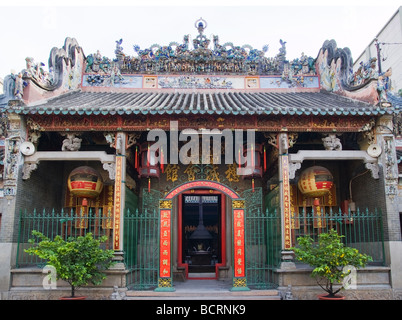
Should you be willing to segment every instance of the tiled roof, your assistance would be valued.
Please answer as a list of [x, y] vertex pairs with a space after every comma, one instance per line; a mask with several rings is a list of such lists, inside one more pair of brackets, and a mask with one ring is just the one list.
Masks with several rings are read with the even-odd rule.
[[301, 115], [374, 115], [391, 114], [397, 111], [393, 108], [384, 108], [323, 91], [319, 92], [295, 92], [291, 93], [265, 92], [236, 92], [232, 91], [212, 92], [163, 92], [159, 91], [151, 92], [88, 92], [76, 91], [71, 93], [65, 94], [35, 105], [14, 105], [10, 104], [7, 108], [9, 112], [21, 114], [79, 114], [95, 115], [118, 114], [225, 114], [268, 114]]

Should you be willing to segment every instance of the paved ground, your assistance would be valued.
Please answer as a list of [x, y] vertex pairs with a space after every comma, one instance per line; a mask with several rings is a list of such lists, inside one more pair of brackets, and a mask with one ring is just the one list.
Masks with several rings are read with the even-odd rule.
[[183, 282], [174, 282], [174, 287], [176, 290], [176, 292], [206, 292], [204, 291], [213, 292], [225, 292], [229, 291], [232, 287], [232, 280], [224, 280], [226, 281], [218, 280], [200, 280], [188, 279]]
[[139, 291], [130, 290], [126, 292], [126, 300], [161, 300], [165, 299], [174, 300], [256, 300], [281, 300], [278, 290], [260, 290], [238, 291], [231, 291], [232, 287], [232, 280], [225, 281], [217, 280], [199, 280], [189, 279], [183, 282], [178, 281], [174, 283], [174, 287], [175, 291], [171, 292]]

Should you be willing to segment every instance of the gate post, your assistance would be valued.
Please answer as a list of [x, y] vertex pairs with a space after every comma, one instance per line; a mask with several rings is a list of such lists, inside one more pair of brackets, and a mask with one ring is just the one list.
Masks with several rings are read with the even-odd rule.
[[172, 204], [172, 200], [160, 200], [159, 203], [160, 226], [159, 227], [159, 269], [158, 286], [154, 291], [175, 291], [172, 281], [171, 258], [171, 222]]
[[233, 236], [233, 286], [230, 291], [246, 291], [251, 290], [247, 287], [246, 268], [245, 238], [245, 200], [241, 200], [237, 199], [232, 201], [232, 210], [233, 228], [232, 232]]

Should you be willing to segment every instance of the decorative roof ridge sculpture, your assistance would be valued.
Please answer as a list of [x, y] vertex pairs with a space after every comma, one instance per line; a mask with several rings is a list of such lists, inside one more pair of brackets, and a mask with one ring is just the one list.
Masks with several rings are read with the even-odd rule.
[[[49, 67], [47, 71], [43, 62], [36, 63], [32, 57], [25, 58], [26, 64], [26, 68], [17, 73], [12, 73], [4, 78], [4, 94], [0, 96], [0, 107], [8, 103], [9, 100], [39, 100], [44, 99], [44, 95], [54, 96], [58, 94], [78, 89], [80, 85], [82, 72], [82, 66], [84, 62], [84, 54], [82, 49], [75, 38], [66, 37], [62, 48], [53, 47], [50, 52], [48, 61]], [[25, 89], [29, 84], [33, 84], [27, 97], [23, 95], [27, 92]]]
[[87, 58], [87, 66], [85, 72], [90, 73], [105, 73], [118, 72], [122, 74], [198, 74], [255, 75], [281, 75], [285, 69], [291, 70], [293, 74], [315, 74], [314, 59], [303, 54], [300, 59], [296, 59], [290, 62], [286, 60], [286, 42], [280, 40], [281, 47], [278, 54], [272, 58], [264, 57], [269, 48], [267, 44], [261, 50], [255, 49], [250, 45], [236, 46], [230, 41], [220, 45], [218, 35], [213, 35], [213, 48], [209, 48], [211, 41], [203, 33], [207, 26], [206, 20], [200, 18], [195, 22], [195, 26], [199, 33], [193, 41], [193, 48], [190, 48], [190, 35], [183, 36], [183, 43], [171, 42], [166, 46], [155, 44], [143, 50], [139, 45], [132, 46], [138, 56], [130, 56], [125, 54], [121, 45], [123, 40], [116, 41], [116, 58], [112, 60], [106, 57], [102, 57], [99, 51], [95, 54], [90, 54]]
[[393, 104], [399, 112], [399, 107], [402, 106], [402, 97], [391, 91], [391, 81], [392, 69], [390, 68], [384, 72], [379, 73], [377, 69], [377, 58], [372, 58], [366, 63], [361, 62], [359, 67], [354, 73], [353, 68], [353, 59], [349, 48], [338, 48], [336, 41], [332, 39], [324, 42], [315, 61], [318, 74], [320, 74], [320, 81], [321, 87], [325, 90], [349, 97], [350, 98], [365, 101], [385, 107], [389, 107]]

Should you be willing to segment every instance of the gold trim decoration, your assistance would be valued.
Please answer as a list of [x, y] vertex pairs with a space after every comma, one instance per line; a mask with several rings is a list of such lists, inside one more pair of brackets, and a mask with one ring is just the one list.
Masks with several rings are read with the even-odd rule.
[[172, 209], [172, 201], [170, 200], [160, 200], [159, 203], [159, 208], [162, 209]]
[[228, 168], [225, 172], [226, 176], [226, 180], [227, 178], [229, 182], [239, 182], [239, 176], [237, 174], [237, 167], [235, 163], [234, 163], [230, 165], [227, 165], [227, 169]]
[[233, 287], [247, 287], [247, 279], [244, 277], [240, 278], [234, 278], [233, 281]]
[[172, 287], [172, 282], [171, 278], [159, 278], [158, 281], [158, 287], [166, 288], [168, 287]]
[[232, 205], [233, 208], [240, 209], [245, 208], [245, 200], [233, 200]]

